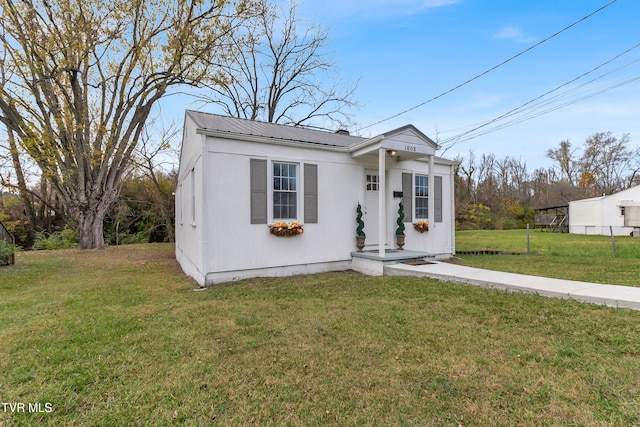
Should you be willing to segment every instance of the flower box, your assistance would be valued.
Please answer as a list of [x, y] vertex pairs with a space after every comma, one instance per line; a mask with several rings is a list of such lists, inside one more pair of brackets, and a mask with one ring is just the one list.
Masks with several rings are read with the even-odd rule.
[[423, 233], [429, 230], [429, 221], [427, 220], [423, 220], [425, 221], [419, 221], [413, 224], [415, 229], [421, 233]]
[[298, 235], [303, 234], [303, 229], [302, 225], [295, 221], [291, 222], [277, 222], [270, 226], [270, 233], [276, 236], [283, 237], [289, 237]]

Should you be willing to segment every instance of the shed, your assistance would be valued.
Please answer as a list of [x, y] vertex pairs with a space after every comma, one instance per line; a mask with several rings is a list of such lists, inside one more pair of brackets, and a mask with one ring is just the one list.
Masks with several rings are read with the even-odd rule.
[[557, 206], [545, 207], [535, 209], [535, 229], [546, 230], [550, 230], [556, 232], [564, 232], [568, 231], [569, 223], [569, 217], [568, 213], [569, 209], [569, 205], [561, 205]]
[[640, 186], [635, 186], [622, 191], [608, 195], [573, 201], [569, 202], [569, 232], [575, 234], [609, 235], [612, 229], [614, 235], [631, 235], [634, 231], [634, 223], [630, 221], [636, 210], [635, 206], [640, 205]]

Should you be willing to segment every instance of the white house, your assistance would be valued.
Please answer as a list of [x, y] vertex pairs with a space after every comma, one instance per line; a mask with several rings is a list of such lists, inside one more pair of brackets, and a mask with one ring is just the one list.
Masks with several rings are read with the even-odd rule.
[[[176, 257], [186, 274], [191, 276], [202, 286], [250, 277], [277, 276], [352, 269], [372, 274], [382, 274], [381, 262], [406, 257], [448, 257], [455, 253], [454, 214], [454, 162], [435, 156], [438, 145], [411, 124], [371, 138], [351, 136], [346, 132], [325, 132], [222, 116], [187, 110], [185, 117], [176, 199]], [[361, 203], [367, 244], [362, 253], [356, 250], [356, 207]], [[405, 245], [403, 250], [396, 250], [395, 233], [400, 201], [404, 203]], [[273, 225], [280, 222], [293, 223], [300, 223], [304, 232], [287, 237], [279, 236]], [[412, 223], [429, 220], [429, 230], [421, 234]]]
[[614, 235], [629, 235], [640, 227], [636, 220], [637, 216], [640, 212], [640, 186], [635, 186], [614, 194], [569, 202], [569, 232], [575, 234], [606, 235], [610, 235], [612, 226]]

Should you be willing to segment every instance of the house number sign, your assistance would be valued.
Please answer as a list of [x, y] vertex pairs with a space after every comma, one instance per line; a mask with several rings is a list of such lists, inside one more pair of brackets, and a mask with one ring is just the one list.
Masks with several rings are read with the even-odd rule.
[[417, 147], [410, 145], [405, 145], [405, 151], [416, 152], [417, 152]]

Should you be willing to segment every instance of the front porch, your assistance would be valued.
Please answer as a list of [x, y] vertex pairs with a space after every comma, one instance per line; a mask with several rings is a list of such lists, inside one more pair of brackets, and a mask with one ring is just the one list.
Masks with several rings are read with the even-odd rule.
[[[351, 147], [351, 156], [363, 165], [366, 179], [366, 188], [360, 200], [364, 202], [365, 221], [368, 225], [367, 229], [368, 247], [378, 247], [376, 258], [372, 258], [373, 251], [358, 252], [353, 263], [379, 261], [379, 265], [373, 269], [382, 271], [382, 263], [386, 260], [392, 262], [397, 261], [396, 257], [412, 259], [411, 251], [389, 251], [389, 247], [395, 239], [394, 226], [398, 201], [393, 199], [400, 199], [405, 208], [404, 223], [412, 223], [414, 219], [426, 220], [434, 227], [436, 221], [434, 216], [436, 199], [435, 166], [435, 153], [439, 146], [415, 127], [409, 125], [364, 141]], [[416, 170], [425, 178], [424, 191], [428, 192], [420, 197], [429, 204], [423, 207], [428, 217], [417, 217], [414, 213], [414, 182]], [[428, 252], [435, 249], [433, 241], [429, 240], [427, 244], [415, 249], [424, 250], [415, 254], [417, 258], [428, 256]], [[441, 184], [438, 198], [442, 200]], [[416, 160], [421, 161], [416, 169]]]
[[425, 252], [408, 250], [390, 249], [386, 248], [382, 257], [378, 249], [359, 252], [355, 251], [351, 252], [352, 262], [352, 269], [361, 273], [374, 276], [382, 276], [384, 271], [384, 267], [390, 265], [405, 262], [435, 260], [436, 255]]

